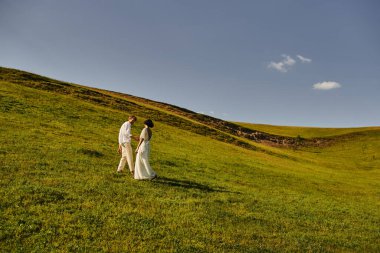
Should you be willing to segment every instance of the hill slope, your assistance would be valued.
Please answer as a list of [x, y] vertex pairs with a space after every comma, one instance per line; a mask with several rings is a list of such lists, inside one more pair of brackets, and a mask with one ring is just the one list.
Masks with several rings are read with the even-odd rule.
[[[175, 126], [185, 128], [186, 130], [210, 136], [213, 138], [237, 145], [252, 149], [251, 145], [247, 144], [247, 140], [264, 143], [277, 146], [306, 146], [330, 143], [332, 139], [322, 138], [316, 138], [308, 139], [277, 135], [264, 132], [230, 122], [228, 122], [202, 114], [195, 113], [186, 109], [134, 96], [76, 85], [58, 81], [41, 76], [11, 69], [1, 68], [1, 77], [3, 81], [13, 82], [18, 84], [43, 90], [47, 90], [89, 101], [93, 103], [121, 110], [127, 110], [132, 113], [144, 110], [144, 115], [148, 115], [153, 119], [169, 122]], [[246, 141], [240, 141], [235, 137], [243, 138]]]
[[[262, 142], [244, 138], [188, 115], [193, 113], [184, 109], [134, 97], [62, 82], [20, 71], [0, 68], [1, 143], [0, 150], [1, 179], [0, 246], [4, 251], [128, 251], [228, 252], [261, 251], [379, 251], [379, 228], [380, 158], [380, 132], [376, 129], [333, 141], [327, 146], [302, 145], [288, 149], [267, 146]], [[152, 165], [160, 176], [158, 180], [147, 182], [135, 181], [128, 176], [114, 174], [119, 158], [117, 151], [117, 134], [120, 126], [131, 113], [139, 118], [132, 131], [136, 135], [141, 131], [143, 118], [152, 116], [156, 121], [152, 143]]]

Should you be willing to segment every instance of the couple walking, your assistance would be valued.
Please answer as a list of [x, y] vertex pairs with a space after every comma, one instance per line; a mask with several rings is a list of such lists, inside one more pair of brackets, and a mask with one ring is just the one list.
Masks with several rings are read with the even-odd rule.
[[146, 179], [153, 179], [157, 177], [157, 174], [152, 169], [149, 162], [150, 146], [150, 141], [152, 137], [152, 133], [151, 129], [154, 125], [151, 119], [144, 121], [144, 126], [145, 126], [140, 135], [140, 138], [133, 138], [139, 142], [135, 151], [136, 153], [136, 163], [134, 167], [133, 156], [131, 141], [132, 136], [131, 132], [131, 128], [137, 119], [135, 116], [129, 116], [129, 119], [121, 127], [119, 133], [119, 146], [118, 151], [121, 156], [120, 162], [118, 167], [117, 172], [123, 172], [126, 162], [128, 163], [129, 169], [134, 178], [139, 180]]

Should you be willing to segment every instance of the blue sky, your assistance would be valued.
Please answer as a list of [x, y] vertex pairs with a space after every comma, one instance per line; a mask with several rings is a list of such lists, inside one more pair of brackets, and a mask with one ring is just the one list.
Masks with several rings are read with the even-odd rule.
[[269, 124], [330, 127], [342, 127], [380, 125], [380, 0], [328, 0], [324, 1], [278, 0], [238, 0], [234, 1], [212, 0], [122, 0], [118, 1], [78, 0], [0, 0], [0, 66], [16, 68], [75, 83], [117, 91], [173, 104], [226, 120]]

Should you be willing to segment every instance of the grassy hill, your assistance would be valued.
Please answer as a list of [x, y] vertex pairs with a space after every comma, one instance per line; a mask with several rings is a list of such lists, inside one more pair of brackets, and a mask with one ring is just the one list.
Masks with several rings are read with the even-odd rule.
[[293, 137], [297, 137], [298, 135], [305, 138], [330, 137], [338, 136], [343, 135], [354, 134], [359, 132], [372, 131], [372, 130], [379, 131], [380, 127], [368, 127], [346, 128], [325, 128], [307, 127], [285, 126], [276, 126], [263, 124], [243, 123], [238, 122], [237, 124], [247, 128], [260, 131], [264, 131], [272, 134]]
[[[17, 70], [0, 68], [0, 134], [1, 138], [0, 149], [0, 251], [41, 252], [59, 251], [116, 252], [280, 252], [289, 251], [380, 252], [380, 200], [380, 128], [335, 130], [312, 128], [291, 128], [270, 126], [244, 125], [218, 120], [177, 107], [128, 95], [63, 82]], [[120, 126], [130, 114], [134, 114], [139, 118], [133, 129], [133, 134], [138, 135], [144, 118], [150, 117], [157, 123], [153, 131], [151, 164], [160, 177], [153, 181], [135, 181], [128, 174], [115, 174], [119, 159], [117, 152], [117, 135]], [[296, 145], [293, 141], [299, 135], [313, 142], [327, 140], [328, 145]], [[261, 136], [274, 140], [289, 140], [289, 145], [271, 145], [271, 141], [262, 141]], [[248, 137], [249, 129], [260, 138]]]

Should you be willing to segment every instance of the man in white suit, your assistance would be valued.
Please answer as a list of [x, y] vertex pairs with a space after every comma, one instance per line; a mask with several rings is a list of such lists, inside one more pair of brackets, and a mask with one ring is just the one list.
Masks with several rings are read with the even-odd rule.
[[119, 144], [118, 149], [118, 153], [121, 154], [121, 157], [119, 165], [117, 171], [119, 173], [123, 171], [126, 163], [127, 161], [129, 168], [130, 172], [133, 176], [134, 170], [133, 153], [131, 145], [131, 139], [132, 135], [131, 132], [131, 128], [134, 123], [137, 119], [135, 116], [129, 116], [128, 121], [125, 122], [121, 127], [119, 131], [119, 136], [118, 140]]

